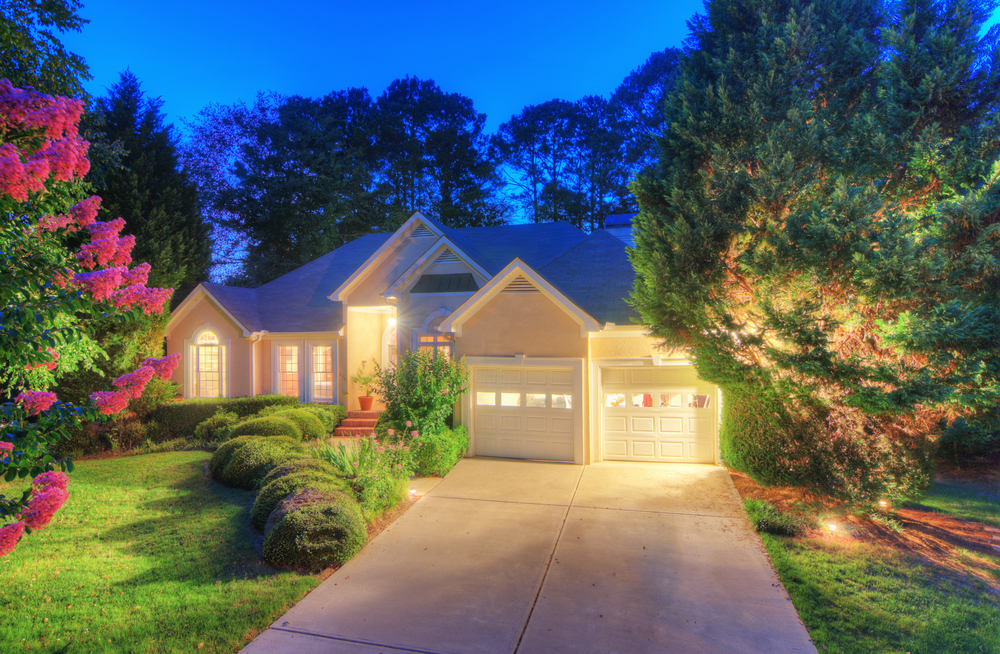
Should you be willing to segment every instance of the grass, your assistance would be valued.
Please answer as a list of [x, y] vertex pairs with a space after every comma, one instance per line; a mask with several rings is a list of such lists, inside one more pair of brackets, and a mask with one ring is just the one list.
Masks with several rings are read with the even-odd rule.
[[[46, 529], [25, 537], [13, 552], [0, 560], [0, 641], [3, 651], [57, 651], [69, 642], [68, 654], [91, 652], [235, 652], [247, 643], [246, 638], [263, 629], [320, 582], [314, 576], [272, 569], [261, 563], [246, 516], [252, 492], [222, 487], [202, 475], [208, 453], [189, 451], [80, 462], [71, 476], [69, 501]], [[15, 483], [0, 489], [5, 495], [24, 485]]]
[[992, 491], [987, 490], [987, 485], [960, 481], [937, 481], [933, 485], [928, 495], [918, 503], [909, 503], [907, 507], [944, 513], [961, 519], [977, 521], [1000, 529], [1000, 488], [993, 486]]
[[[843, 537], [798, 539], [761, 534], [772, 561], [799, 614], [820, 652], [940, 653], [1000, 652], [1000, 597], [983, 582], [961, 572], [945, 569], [915, 556], [877, 543], [854, 541]], [[971, 496], [951, 483], [938, 483], [932, 489], [922, 505], [959, 517], [995, 523], [1000, 514], [1000, 497]], [[957, 558], [973, 566], [991, 555], [958, 551]]]

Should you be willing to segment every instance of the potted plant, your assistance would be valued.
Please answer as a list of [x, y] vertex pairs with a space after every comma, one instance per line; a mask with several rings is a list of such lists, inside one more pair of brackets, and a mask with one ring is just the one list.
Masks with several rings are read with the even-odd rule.
[[374, 383], [375, 379], [375, 375], [365, 373], [365, 362], [362, 362], [358, 369], [357, 373], [351, 377], [352, 381], [363, 388], [364, 395], [358, 397], [361, 411], [367, 411], [371, 410], [374, 397], [370, 395], [370, 390]]

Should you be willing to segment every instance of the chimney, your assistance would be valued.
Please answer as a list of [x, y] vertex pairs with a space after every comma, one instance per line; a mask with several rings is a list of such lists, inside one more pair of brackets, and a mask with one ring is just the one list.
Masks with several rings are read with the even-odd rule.
[[605, 230], [629, 246], [634, 247], [634, 239], [632, 231], [632, 220], [638, 213], [610, 214], [605, 221]]

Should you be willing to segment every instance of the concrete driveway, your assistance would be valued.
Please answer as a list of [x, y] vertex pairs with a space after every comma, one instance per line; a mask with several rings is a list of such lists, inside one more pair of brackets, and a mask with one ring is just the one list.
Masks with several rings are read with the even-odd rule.
[[465, 459], [435, 488], [349, 562], [244, 649], [245, 653], [361, 654], [418, 652], [428, 654], [727, 652], [816, 652], [761, 546], [742, 515], [738, 496], [725, 469], [707, 465], [611, 463], [583, 466], [488, 459]]

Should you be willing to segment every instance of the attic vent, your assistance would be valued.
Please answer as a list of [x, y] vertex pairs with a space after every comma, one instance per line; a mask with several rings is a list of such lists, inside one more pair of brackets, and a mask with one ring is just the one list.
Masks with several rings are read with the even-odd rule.
[[456, 263], [460, 261], [460, 258], [450, 249], [445, 249], [437, 258], [434, 263]]
[[509, 284], [502, 292], [507, 293], [536, 293], [540, 292], [533, 286], [531, 282], [526, 279], [522, 276], [519, 276]]
[[419, 224], [410, 234], [410, 238], [418, 238], [433, 237], [434, 233], [424, 224]]

